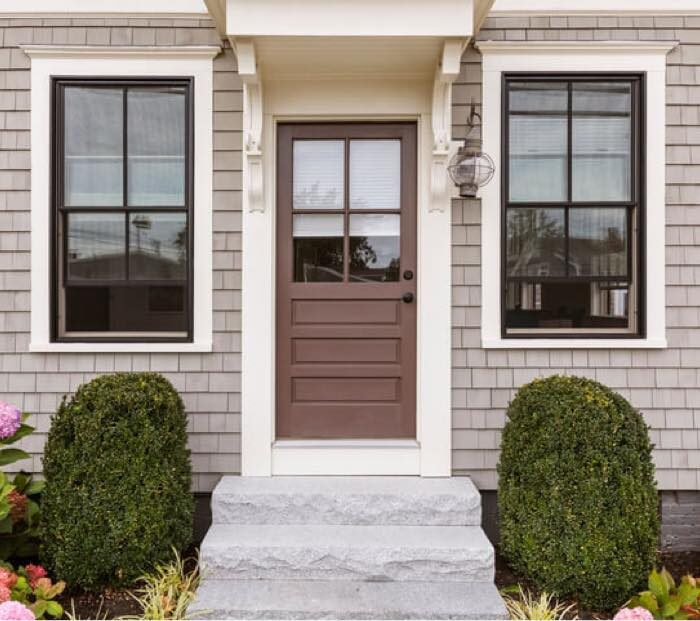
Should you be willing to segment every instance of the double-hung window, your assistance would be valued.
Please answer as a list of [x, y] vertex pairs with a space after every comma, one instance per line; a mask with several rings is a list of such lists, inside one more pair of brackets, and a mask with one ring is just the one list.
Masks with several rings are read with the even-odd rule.
[[188, 79], [111, 80], [89, 79], [54, 79], [53, 211], [52, 335], [54, 340], [147, 341], [188, 341], [192, 339], [193, 167], [192, 81]]
[[641, 150], [642, 82], [638, 75], [545, 75], [505, 74], [503, 83], [504, 151], [502, 202], [502, 337], [636, 337], [644, 334], [641, 261], [643, 213]]

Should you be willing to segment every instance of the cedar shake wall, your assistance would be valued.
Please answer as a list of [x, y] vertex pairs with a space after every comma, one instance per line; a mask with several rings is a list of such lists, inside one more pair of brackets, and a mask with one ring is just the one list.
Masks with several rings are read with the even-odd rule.
[[[516, 387], [536, 376], [558, 372], [592, 376], [619, 391], [642, 410], [652, 430], [660, 487], [669, 490], [700, 490], [700, 56], [700, 17], [565, 17], [491, 18], [487, 21], [479, 39], [538, 40], [662, 39], [683, 42], [668, 58], [667, 285], [668, 349], [651, 351], [607, 350], [517, 350], [484, 351], [480, 346], [480, 202], [455, 200], [453, 207], [453, 473], [471, 475], [482, 489], [495, 489], [499, 439], [506, 406]], [[121, 370], [152, 370], [164, 373], [182, 394], [190, 417], [190, 438], [197, 491], [211, 491], [220, 475], [240, 472], [240, 328], [241, 126], [242, 94], [234, 56], [230, 48], [214, 61], [214, 352], [210, 354], [29, 354], [29, 179], [29, 60], [16, 46], [23, 43], [110, 45], [220, 44], [211, 20], [135, 19], [0, 19], [0, 397], [30, 411], [38, 432], [22, 442], [34, 456], [32, 470], [41, 471], [40, 455], [52, 413], [63, 396], [99, 373]], [[454, 88], [454, 137], [464, 136], [469, 101], [480, 102], [481, 58], [472, 48], [465, 53], [461, 76]]]
[[[700, 61], [700, 17], [588, 17], [489, 17], [477, 39], [482, 40], [648, 40], [681, 41], [681, 45], [668, 56], [667, 120], [666, 267], [667, 338], [670, 346], [665, 350], [483, 350], [480, 346], [480, 205], [478, 201], [454, 201], [453, 210], [453, 468], [455, 474], [470, 474], [481, 489], [495, 489], [500, 431], [505, 421], [504, 411], [516, 388], [538, 376], [560, 373], [583, 375], [601, 381], [622, 394], [643, 412], [656, 447], [657, 479], [662, 490], [700, 490]], [[454, 137], [464, 136], [469, 100], [479, 103], [481, 94], [480, 54], [472, 48], [464, 55], [461, 75], [454, 91]], [[483, 240], [491, 245], [501, 240]]]
[[127, 45], [183, 45], [222, 44], [210, 19], [10, 19], [0, 19], [0, 398], [12, 402], [32, 414], [30, 421], [39, 430], [21, 444], [34, 455], [32, 464], [20, 462], [19, 467], [41, 471], [41, 453], [52, 414], [63, 395], [75, 390], [80, 384], [103, 372], [152, 370], [164, 373], [181, 393], [188, 412], [195, 490], [210, 491], [223, 473], [240, 472], [240, 416], [241, 146], [242, 88], [231, 48], [214, 60], [214, 126], [213, 264], [214, 352], [206, 354], [44, 354], [28, 353], [30, 318], [30, 138], [30, 60], [16, 45], [23, 44]]

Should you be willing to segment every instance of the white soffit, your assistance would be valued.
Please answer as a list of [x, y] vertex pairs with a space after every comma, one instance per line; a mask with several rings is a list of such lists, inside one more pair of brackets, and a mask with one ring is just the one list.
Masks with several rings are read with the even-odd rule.
[[667, 15], [671, 14], [688, 15], [700, 15], [700, 0], [496, 0], [490, 14], [494, 16], [517, 15], [611, 15], [615, 14], [620, 15], [628, 14], [641, 15]]

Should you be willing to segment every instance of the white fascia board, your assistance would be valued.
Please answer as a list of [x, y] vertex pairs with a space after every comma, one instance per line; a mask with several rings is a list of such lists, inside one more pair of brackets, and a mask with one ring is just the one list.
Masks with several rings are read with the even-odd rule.
[[604, 14], [667, 15], [671, 14], [692, 15], [700, 14], [700, 6], [697, 0], [526, 0], [496, 0], [490, 14], [494, 16], [517, 15], [596, 15]]
[[[658, 173], [665, 170], [666, 56], [677, 44], [670, 42], [492, 42], [476, 43], [482, 55], [483, 84], [482, 119], [483, 148], [497, 162], [494, 178], [482, 191], [482, 267], [482, 347], [496, 349], [653, 349], [666, 347], [665, 262], [665, 176]], [[637, 72], [646, 76], [646, 181], [645, 298], [647, 334], [643, 339], [618, 338], [600, 339], [502, 338], [501, 330], [501, 174], [503, 166], [501, 149], [502, 127], [502, 75], [508, 72], [550, 73], [589, 72]]]
[[228, 35], [235, 37], [277, 36], [338, 37], [470, 37], [474, 31], [474, 0], [360, 0], [307, 0], [296, 2], [285, 0], [227, 0], [226, 18]]
[[[187, 47], [162, 47], [159, 56], [154, 56], [150, 47], [115, 47], [96, 50], [93, 55], [88, 48], [77, 49], [69, 46], [26, 46], [25, 51], [31, 58], [31, 212], [30, 219], [31, 241], [31, 337], [29, 351], [38, 352], [187, 352], [212, 350], [213, 317], [213, 257], [212, 253], [213, 153], [213, 56], [220, 50], [214, 46], [193, 46], [191, 56], [186, 57]], [[194, 220], [194, 292], [193, 343], [52, 343], [50, 336], [51, 245], [50, 152], [48, 141], [51, 134], [51, 81], [54, 76], [68, 76], [80, 77], [109, 76], [130, 77], [192, 77], [194, 81]]]
[[169, 15], [204, 16], [208, 15], [206, 7], [203, 0], [57, 0], [1, 0], [0, 5], [0, 14], [22, 16], [35, 14], [65, 16], [110, 14], [115, 15], [141, 15], [145, 14], [161, 16], [165, 14]]

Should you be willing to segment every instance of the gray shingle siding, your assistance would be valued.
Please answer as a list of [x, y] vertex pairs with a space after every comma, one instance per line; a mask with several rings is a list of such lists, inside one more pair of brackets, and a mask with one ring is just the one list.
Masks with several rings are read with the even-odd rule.
[[222, 44], [211, 21], [192, 19], [0, 19], [0, 398], [10, 401], [32, 413], [31, 422], [39, 431], [23, 441], [24, 448], [33, 453], [33, 470], [41, 471], [40, 457], [51, 415], [64, 394], [74, 391], [78, 385], [103, 372], [149, 370], [163, 372], [181, 393], [187, 407], [196, 491], [210, 491], [223, 473], [240, 472], [240, 384], [241, 144], [242, 88], [232, 50], [228, 48], [214, 62], [214, 136], [213, 255], [214, 352], [209, 354], [102, 354], [28, 354], [30, 318], [30, 229], [29, 85], [30, 65], [28, 57], [15, 46], [26, 43], [94, 45], [163, 45]]
[[[700, 61], [700, 17], [600, 16], [541, 17], [489, 17], [477, 39], [482, 40], [676, 40], [682, 44], [668, 56], [666, 255], [668, 349], [643, 351], [625, 350], [483, 350], [480, 346], [480, 205], [478, 201], [454, 201], [453, 210], [453, 471], [458, 474], [470, 474], [482, 489], [495, 489], [500, 432], [505, 420], [504, 409], [517, 387], [535, 377], [555, 373], [577, 374], [599, 380], [620, 392], [642, 411], [651, 429], [660, 488], [668, 490], [700, 490]], [[465, 53], [454, 99], [454, 137], [464, 136], [469, 101], [480, 102], [480, 55], [472, 48]]]
[[[613, 386], [642, 410], [652, 429], [660, 486], [670, 490], [700, 490], [700, 238], [700, 17], [490, 17], [478, 38], [501, 40], [678, 40], [682, 44], [668, 58], [667, 311], [669, 349], [664, 351], [594, 350], [483, 350], [480, 346], [480, 205], [478, 201], [453, 202], [453, 467], [455, 474], [470, 474], [482, 489], [495, 489], [499, 441], [506, 406], [516, 388], [533, 377], [561, 371], [589, 376]], [[0, 396], [30, 411], [39, 432], [23, 442], [34, 457], [33, 470], [41, 470], [40, 454], [52, 414], [63, 395], [99, 373], [121, 370], [151, 370], [163, 372], [182, 393], [190, 416], [190, 436], [197, 491], [210, 491], [221, 474], [240, 471], [241, 137], [242, 86], [236, 72], [236, 60], [230, 49], [214, 61], [214, 352], [210, 354], [29, 354], [29, 248], [29, 61], [16, 46], [22, 43], [109, 45], [161, 45], [221, 43], [210, 20], [134, 19], [0, 19]], [[462, 73], [454, 90], [454, 137], [464, 136], [470, 101], [479, 102], [481, 95], [480, 54], [470, 48], [463, 57]]]

